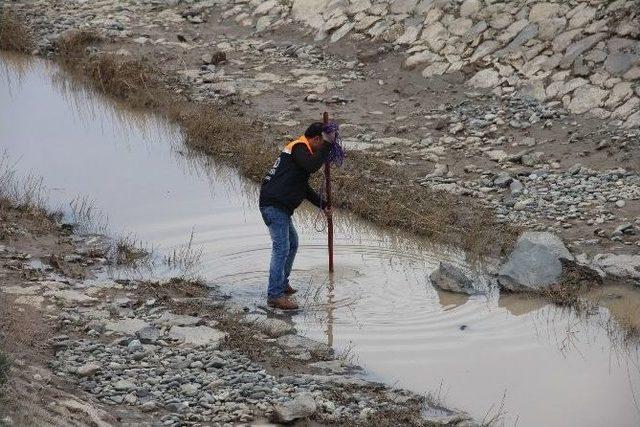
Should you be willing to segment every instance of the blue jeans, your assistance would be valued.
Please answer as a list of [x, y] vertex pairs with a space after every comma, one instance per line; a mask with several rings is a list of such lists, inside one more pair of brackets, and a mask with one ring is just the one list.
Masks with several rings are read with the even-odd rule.
[[263, 219], [269, 230], [272, 242], [272, 249], [269, 273], [268, 292], [268, 298], [272, 299], [284, 296], [284, 292], [289, 283], [289, 277], [298, 247], [298, 235], [293, 225], [291, 217], [283, 210], [270, 206], [260, 208]]

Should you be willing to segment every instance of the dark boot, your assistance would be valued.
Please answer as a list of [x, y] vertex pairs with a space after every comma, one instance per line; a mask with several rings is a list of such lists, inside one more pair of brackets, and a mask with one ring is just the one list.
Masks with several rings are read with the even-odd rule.
[[289, 285], [288, 284], [284, 291], [285, 295], [292, 295], [298, 292], [298, 290], [293, 288]]
[[287, 297], [284, 296], [282, 297], [272, 299], [268, 299], [267, 302], [268, 306], [279, 309], [284, 310], [295, 310], [299, 308], [298, 304], [293, 301]]

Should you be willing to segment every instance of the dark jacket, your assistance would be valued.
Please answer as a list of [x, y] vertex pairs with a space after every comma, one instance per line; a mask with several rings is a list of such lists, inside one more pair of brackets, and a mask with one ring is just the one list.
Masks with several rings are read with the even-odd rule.
[[320, 169], [326, 160], [329, 150], [329, 144], [324, 144], [313, 153], [310, 146], [305, 143], [306, 139], [302, 137], [286, 146], [281, 153], [271, 169], [262, 181], [259, 203], [260, 207], [272, 206], [283, 210], [291, 215], [305, 198], [318, 207], [322, 207], [323, 202], [322, 197], [311, 188], [308, 181], [311, 174]]

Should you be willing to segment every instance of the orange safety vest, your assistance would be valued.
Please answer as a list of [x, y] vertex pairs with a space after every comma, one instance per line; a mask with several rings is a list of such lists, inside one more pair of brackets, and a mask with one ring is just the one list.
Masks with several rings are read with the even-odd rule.
[[297, 139], [289, 143], [284, 147], [283, 152], [289, 154], [291, 154], [294, 146], [297, 144], [301, 143], [305, 144], [310, 153], [313, 154], [313, 150], [311, 145], [306, 137], [304, 135], [302, 136], [301, 136]]

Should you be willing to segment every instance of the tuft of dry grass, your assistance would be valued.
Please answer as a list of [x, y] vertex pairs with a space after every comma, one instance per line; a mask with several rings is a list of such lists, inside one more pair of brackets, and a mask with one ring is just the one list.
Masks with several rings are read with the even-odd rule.
[[116, 265], [135, 266], [143, 260], [148, 258], [151, 254], [140, 246], [133, 236], [125, 236], [118, 239], [115, 244], [113, 260]]
[[544, 296], [553, 303], [560, 306], [573, 307], [578, 310], [585, 309], [589, 309], [591, 305], [584, 301], [581, 297], [586, 291], [594, 287], [601, 286], [603, 282], [602, 278], [591, 269], [563, 259], [561, 261], [563, 265], [563, 277], [559, 283], [550, 287], [543, 292]]
[[62, 56], [68, 60], [75, 58], [84, 58], [86, 48], [91, 45], [101, 42], [102, 38], [92, 30], [82, 30], [73, 30], [61, 36], [61, 37], [56, 44], [56, 48]]
[[32, 35], [23, 22], [15, 13], [5, 8], [0, 7], [0, 50], [4, 50], [25, 53], [29, 53], [33, 50], [35, 45]]

